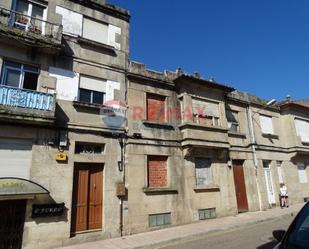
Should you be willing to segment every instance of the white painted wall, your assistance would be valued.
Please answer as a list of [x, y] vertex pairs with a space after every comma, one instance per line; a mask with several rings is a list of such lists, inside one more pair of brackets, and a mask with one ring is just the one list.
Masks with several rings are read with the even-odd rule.
[[114, 47], [119, 50], [121, 49], [121, 44], [116, 42], [116, 34], [122, 35], [121, 34], [121, 28], [118, 27], [113, 25], [109, 24], [108, 31], [108, 44]]
[[56, 89], [56, 94], [57, 99], [72, 101], [73, 101], [77, 100], [79, 84], [79, 73], [73, 72], [74, 71], [65, 70], [60, 68], [50, 67], [49, 70], [49, 76], [57, 78]]
[[80, 14], [69, 10], [59, 6], [56, 6], [56, 13], [62, 15], [62, 21], [63, 29], [63, 33], [66, 34], [74, 36], [81, 36], [82, 34], [83, 15]]
[[120, 83], [115, 81], [107, 80], [106, 85], [106, 96], [105, 101], [109, 101], [114, 100], [114, 90], [120, 90]]

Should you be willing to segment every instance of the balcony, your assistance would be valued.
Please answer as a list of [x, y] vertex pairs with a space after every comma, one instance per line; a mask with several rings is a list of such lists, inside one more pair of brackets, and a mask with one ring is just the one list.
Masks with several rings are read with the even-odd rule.
[[55, 115], [55, 97], [53, 94], [45, 93], [29, 90], [0, 85], [0, 119], [10, 120], [13, 119], [20, 119], [24, 121], [29, 120], [39, 121], [46, 122], [53, 122]]
[[0, 8], [0, 29], [1, 35], [8, 37], [9, 39], [13, 38], [21, 42], [30, 46], [35, 46], [60, 49], [61, 45], [62, 31], [62, 26], [57, 24], [52, 23], [41, 19], [30, 16], [14, 11], [3, 8]]
[[230, 146], [228, 139], [228, 129], [218, 126], [211, 126], [203, 124], [199, 124], [191, 122], [183, 123], [178, 126], [182, 134], [182, 146], [184, 147], [189, 146], [219, 148], [229, 148]]

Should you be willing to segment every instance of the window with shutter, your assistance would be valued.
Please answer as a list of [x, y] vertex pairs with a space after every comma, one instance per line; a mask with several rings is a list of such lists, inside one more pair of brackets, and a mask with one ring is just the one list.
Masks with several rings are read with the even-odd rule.
[[81, 75], [80, 78], [79, 99], [79, 101], [88, 103], [99, 104], [103, 104], [106, 88], [106, 82], [105, 80], [87, 76]]
[[100, 43], [107, 44], [108, 44], [108, 24], [103, 23], [92, 20], [84, 17], [83, 20], [83, 37]]
[[195, 158], [195, 165], [196, 181], [196, 185], [199, 186], [204, 186], [213, 183], [211, 168], [211, 160], [207, 158]]
[[268, 116], [260, 115], [260, 121], [261, 129], [263, 134], [274, 134], [273, 130], [272, 117]]
[[298, 166], [298, 170], [299, 182], [302, 183], [306, 183], [308, 182], [306, 170], [306, 166], [302, 163], [300, 163], [296, 166]]
[[304, 120], [296, 119], [295, 120], [295, 124], [297, 135], [300, 136], [302, 142], [309, 142], [309, 122]]
[[192, 99], [192, 111], [195, 122], [197, 123], [214, 126], [218, 126], [220, 125], [219, 112], [219, 105], [218, 103], [203, 101], [195, 99]]
[[150, 121], [159, 123], [163, 123], [166, 122], [165, 113], [165, 100], [166, 98], [167, 97], [154, 94], [147, 93], [147, 120]]

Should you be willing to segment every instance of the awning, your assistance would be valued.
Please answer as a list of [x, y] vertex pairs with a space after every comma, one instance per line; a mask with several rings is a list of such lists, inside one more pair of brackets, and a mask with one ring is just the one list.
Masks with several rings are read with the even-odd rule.
[[35, 195], [42, 194], [49, 194], [49, 191], [40, 185], [32, 181], [20, 178], [10, 178], [6, 177], [4, 178], [0, 178], [0, 199], [29, 199], [34, 198]]

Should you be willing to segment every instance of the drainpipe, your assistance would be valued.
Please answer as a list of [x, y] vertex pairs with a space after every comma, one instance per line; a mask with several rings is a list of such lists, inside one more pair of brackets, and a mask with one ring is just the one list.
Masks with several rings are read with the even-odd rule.
[[258, 198], [259, 204], [259, 209], [262, 210], [261, 196], [260, 192], [260, 188], [258, 182], [258, 163], [256, 151], [256, 140], [254, 132], [253, 121], [253, 117], [251, 108], [250, 104], [249, 104], [246, 109], [247, 109], [247, 115], [249, 126], [249, 131], [251, 143], [251, 147], [252, 151], [254, 165], [255, 171], [255, 178], [257, 189]]

